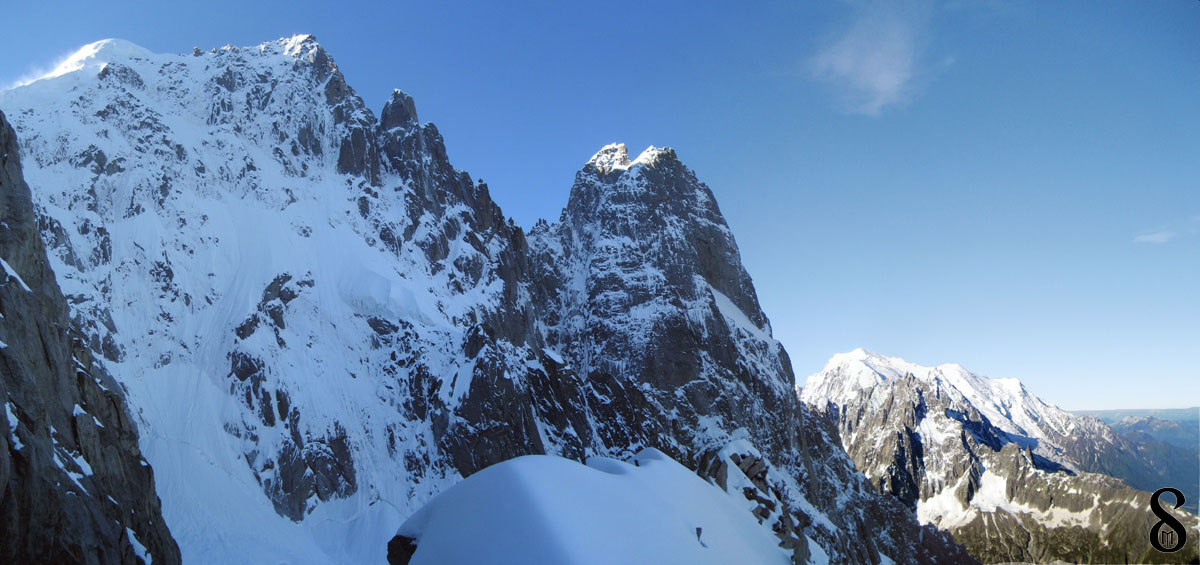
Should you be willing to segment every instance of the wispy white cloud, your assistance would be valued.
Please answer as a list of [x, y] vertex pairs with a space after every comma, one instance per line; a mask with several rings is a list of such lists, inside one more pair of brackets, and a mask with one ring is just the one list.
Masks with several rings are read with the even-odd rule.
[[1186, 219], [1165, 223], [1156, 230], [1148, 231], [1134, 237], [1132, 241], [1139, 244], [1161, 245], [1182, 239], [1190, 239], [1200, 234], [1200, 215], [1192, 215]]
[[[905, 105], [914, 97], [918, 88], [918, 78], [929, 71], [924, 52], [931, 5], [923, 0], [902, 0], [892, 1], [872, 0], [854, 6], [855, 16], [849, 26], [829, 39], [808, 62], [813, 77], [834, 86], [846, 111], [869, 116], [877, 116], [887, 109]], [[951, 65], [954, 59], [944, 58], [939, 65]]]
[[1176, 237], [1176, 233], [1172, 231], [1159, 231], [1157, 232], [1148, 233], [1136, 236], [1133, 240], [1135, 243], [1154, 244], [1163, 244], [1167, 243]]

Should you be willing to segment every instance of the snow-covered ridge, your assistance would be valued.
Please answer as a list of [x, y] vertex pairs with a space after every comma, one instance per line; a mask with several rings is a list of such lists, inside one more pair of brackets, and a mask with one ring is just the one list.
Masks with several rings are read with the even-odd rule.
[[[177, 56], [157, 54], [135, 43], [120, 38], [108, 38], [85, 45], [57, 63], [53, 69], [43, 74], [26, 79], [12, 86], [11, 90], [22, 87], [41, 81], [53, 79], [81, 71], [98, 72], [107, 64], [113, 62], [124, 64], [140, 61], [154, 61]], [[261, 51], [275, 50], [292, 57], [306, 56], [311, 48], [317, 45], [315, 36], [308, 34], [297, 34], [291, 37], [260, 44], [256, 48]], [[211, 52], [241, 50], [231, 45], [215, 49]]]
[[38, 81], [56, 78], [71, 73], [83, 70], [97, 70], [109, 61], [118, 61], [148, 58], [152, 56], [151, 52], [131, 42], [119, 39], [104, 39], [84, 46], [60, 62], [49, 72], [19, 83], [17, 87], [24, 86]]
[[1020, 381], [1012, 378], [994, 379], [979, 375], [956, 363], [949, 363], [928, 367], [858, 348], [850, 352], [834, 355], [821, 372], [808, 377], [800, 395], [804, 401], [813, 404], [828, 402], [843, 405], [861, 394], [864, 390], [908, 375], [961, 398], [986, 416], [992, 424], [1013, 435], [1042, 440], [1047, 438], [1047, 425], [1056, 433], [1064, 433], [1073, 415], [1029, 393]]
[[622, 143], [612, 143], [604, 147], [590, 158], [586, 165], [599, 171], [604, 174], [626, 171], [637, 165], [653, 165], [660, 156], [672, 151], [668, 148], [659, 148], [652, 145], [643, 150], [632, 162], [629, 157], [627, 146]]
[[597, 457], [584, 464], [552, 456], [525, 456], [494, 465], [443, 492], [401, 526], [400, 534], [419, 540], [411, 563], [485, 563], [502, 556], [505, 562], [537, 564], [572, 563], [789, 563], [789, 554], [779, 547], [776, 539], [731, 497], [657, 450], [647, 448], [629, 462]]

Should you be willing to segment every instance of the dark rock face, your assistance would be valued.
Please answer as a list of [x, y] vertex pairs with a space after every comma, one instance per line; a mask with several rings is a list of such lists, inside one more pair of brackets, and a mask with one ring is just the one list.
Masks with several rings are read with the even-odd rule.
[[389, 131], [398, 128], [409, 128], [419, 124], [413, 98], [400, 90], [395, 90], [392, 97], [382, 110], [380, 121], [380, 130]]
[[415, 539], [404, 536], [397, 536], [388, 543], [388, 563], [391, 565], [407, 565], [411, 560], [416, 551]]
[[138, 449], [138, 434], [118, 385], [93, 358], [86, 341], [69, 319], [67, 305], [49, 268], [34, 213], [29, 189], [23, 181], [15, 136], [4, 115], [0, 113], [0, 256], [8, 266], [0, 276], [0, 395], [6, 415], [0, 420], [0, 560], [7, 563], [137, 563], [139, 554], [151, 557], [155, 563], [179, 563], [180, 553], [163, 520], [151, 470]]

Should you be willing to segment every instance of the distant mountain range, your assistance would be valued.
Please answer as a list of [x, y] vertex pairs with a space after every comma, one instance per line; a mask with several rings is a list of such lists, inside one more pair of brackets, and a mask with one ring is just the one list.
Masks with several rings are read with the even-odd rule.
[[[980, 561], [1150, 562], [1166, 557], [1149, 547], [1147, 534], [1156, 520], [1149, 511], [1149, 492], [1168, 485], [1181, 489], [1191, 504], [1197, 497], [1200, 468], [1195, 452], [1151, 439], [1130, 439], [1094, 417], [1071, 414], [1039, 399], [1015, 379], [988, 379], [955, 364], [927, 367], [861, 350], [835, 356], [820, 373], [810, 376], [799, 394], [807, 403], [837, 421], [843, 445], [857, 466], [880, 490], [897, 497], [916, 512], [920, 520], [948, 530]], [[1170, 562], [1197, 556], [1196, 542], [1190, 538], [1185, 553], [1170, 556]], [[1200, 525], [1194, 514], [1185, 519], [1192, 529]]]
[[1158, 419], [1179, 422], [1200, 422], [1200, 407], [1193, 407], [1189, 408], [1155, 409], [1124, 409], [1102, 410], [1077, 410], [1072, 412], [1084, 416], [1091, 416], [1110, 424], [1128, 418], [1137, 418], [1152, 417]]
[[1075, 411], [1076, 414], [1094, 417], [1108, 424], [1123, 435], [1136, 434], [1130, 438], [1146, 437], [1187, 449], [1200, 450], [1200, 407], [1179, 409], [1151, 409]]

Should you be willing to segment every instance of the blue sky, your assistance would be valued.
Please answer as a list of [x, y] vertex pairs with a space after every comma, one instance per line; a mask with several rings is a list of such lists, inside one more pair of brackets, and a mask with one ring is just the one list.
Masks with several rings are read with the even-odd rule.
[[648, 145], [671, 145], [713, 190], [734, 232], [762, 303], [801, 378], [820, 369], [830, 356], [859, 346], [922, 364], [956, 362], [987, 376], [1022, 379], [1033, 392], [1067, 409], [1200, 405], [1200, 31], [1200, 2], [1184, 0], [1149, 2], [964, 2], [958, 1], [702, 3], [478, 3], [230, 2], [212, 0], [176, 6], [163, 2], [22, 2], [8, 8], [0, 43], [0, 86], [37, 74], [84, 44], [107, 37], [121, 37], [157, 52], [187, 52], [194, 46], [249, 45], [296, 33], [314, 33], [332, 54], [352, 85], [376, 112], [394, 87], [414, 95], [421, 119], [438, 124], [455, 165], [488, 182], [499, 205], [522, 225], [558, 217], [576, 170], [603, 144], [620, 140], [636, 151]]

